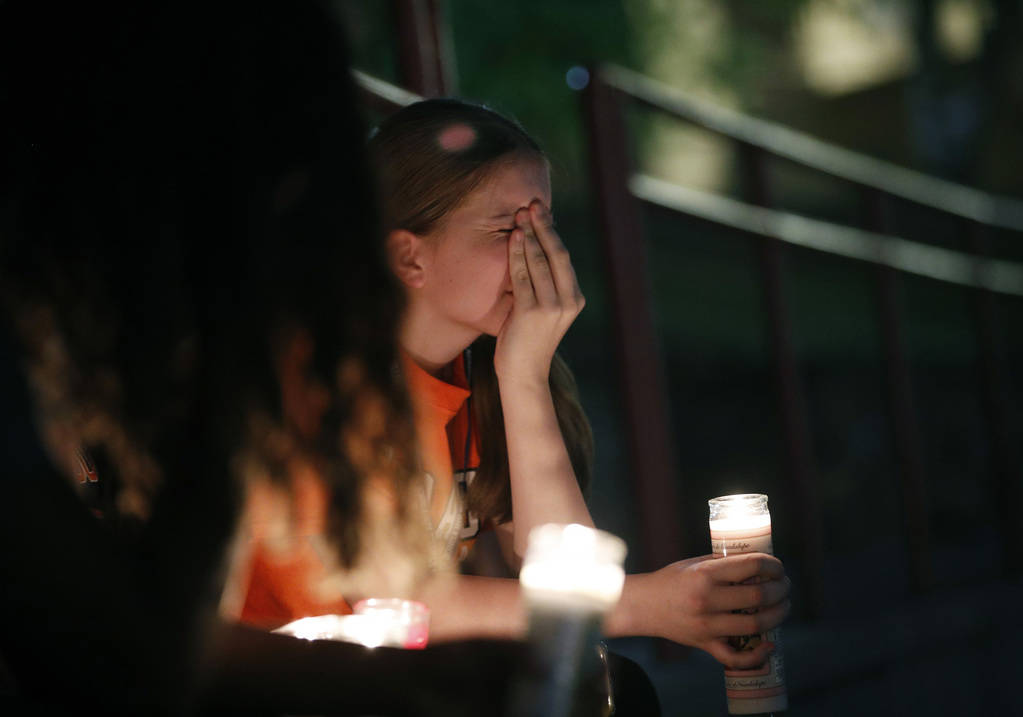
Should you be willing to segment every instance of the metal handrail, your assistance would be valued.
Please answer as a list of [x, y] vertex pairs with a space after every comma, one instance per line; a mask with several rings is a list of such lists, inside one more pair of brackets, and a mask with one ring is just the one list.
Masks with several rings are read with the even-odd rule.
[[386, 105], [388, 109], [397, 109], [419, 101], [425, 98], [415, 93], [356, 69], [352, 69], [351, 73], [357, 87], [365, 93]]
[[997, 196], [952, 182], [933, 177], [840, 147], [795, 130], [710, 103], [638, 73], [615, 65], [604, 65], [599, 70], [601, 78], [610, 86], [641, 103], [684, 119], [717, 133], [825, 173], [950, 214], [991, 226], [1023, 232], [1023, 201]]
[[748, 204], [734, 199], [693, 189], [638, 173], [631, 176], [628, 186], [631, 192], [641, 201], [736, 229], [776, 239], [786, 243], [890, 267], [904, 272], [973, 288], [983, 288], [996, 293], [1023, 296], [1023, 265], [1010, 261], [988, 258], [789, 213]]

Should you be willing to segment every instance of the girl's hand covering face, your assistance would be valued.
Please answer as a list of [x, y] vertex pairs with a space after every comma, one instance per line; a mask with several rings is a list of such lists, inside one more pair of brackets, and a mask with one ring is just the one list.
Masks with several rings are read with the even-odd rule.
[[568, 252], [554, 228], [552, 214], [538, 198], [515, 214], [515, 226], [509, 240], [509, 270], [514, 300], [513, 306], [498, 336], [494, 360], [495, 370], [500, 380], [547, 381], [553, 356], [563, 336], [585, 305]]

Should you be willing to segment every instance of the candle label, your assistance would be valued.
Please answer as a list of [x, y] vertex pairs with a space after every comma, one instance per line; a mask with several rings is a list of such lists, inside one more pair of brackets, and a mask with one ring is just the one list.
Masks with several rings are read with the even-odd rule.
[[778, 630], [771, 630], [763, 636], [776, 645], [776, 650], [762, 667], [746, 670], [725, 670], [725, 679], [726, 693], [729, 698], [758, 698], [768, 696], [765, 691], [772, 691], [772, 694], [782, 694], [785, 690], [784, 664], [781, 655], [780, 635]]
[[712, 552], [716, 555], [723, 556], [754, 552], [773, 554], [773, 548], [770, 525], [760, 531], [711, 531], [711, 538]]
[[[753, 650], [765, 640], [775, 643], [775, 650], [766, 663], [760, 667], [748, 670], [725, 670], [725, 684], [730, 714], [741, 714], [776, 711], [788, 708], [781, 648], [780, 630], [774, 629], [762, 635], [758, 634], [729, 637], [728, 642], [736, 650]], [[736, 555], [753, 552], [773, 553], [771, 525], [760, 528], [727, 531], [711, 530], [712, 552], [718, 556]], [[740, 610], [735, 612], [751, 613], [756, 610]]]

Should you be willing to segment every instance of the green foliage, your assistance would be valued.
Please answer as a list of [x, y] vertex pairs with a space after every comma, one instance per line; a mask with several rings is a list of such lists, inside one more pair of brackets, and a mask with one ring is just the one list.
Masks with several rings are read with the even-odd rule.
[[374, 0], [331, 0], [329, 6], [342, 23], [348, 35], [353, 65], [357, 68], [379, 78], [392, 82], [399, 82], [397, 63], [397, 49], [391, 3]]
[[514, 116], [539, 140], [554, 162], [558, 192], [574, 194], [585, 190], [582, 126], [578, 96], [566, 86], [566, 72], [572, 67], [598, 61], [628, 62], [627, 35], [623, 32], [624, 14], [620, 3], [612, 0], [573, 0], [557, 3], [532, 0], [510, 3], [496, 3], [483, 0], [450, 0], [447, 5], [456, 50], [460, 94], [489, 104], [499, 111]]

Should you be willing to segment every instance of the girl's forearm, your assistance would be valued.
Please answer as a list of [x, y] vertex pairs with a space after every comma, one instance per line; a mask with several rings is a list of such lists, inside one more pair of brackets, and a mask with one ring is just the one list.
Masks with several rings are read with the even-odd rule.
[[514, 529], [514, 548], [517, 555], [524, 555], [529, 532], [535, 526], [549, 522], [594, 525], [578, 485], [557, 419], [548, 383], [544, 380], [504, 379], [499, 384], [505, 427], [511, 485]]
[[[518, 580], [509, 578], [496, 578], [459, 575], [433, 579], [415, 596], [431, 607], [430, 643], [477, 638], [522, 639], [525, 634], [528, 616]], [[649, 602], [651, 597], [646, 574], [627, 575], [621, 599], [605, 618], [603, 628], [604, 634], [609, 637], [658, 634], [643, 618], [644, 614], [655, 612]]]
[[430, 607], [430, 643], [477, 638], [520, 639], [525, 635], [526, 615], [522, 600], [518, 580], [509, 578], [497, 578], [460, 575], [436, 577], [427, 583], [415, 597]]
[[656, 631], [643, 618], [652, 615], [654, 606], [650, 604], [651, 597], [657, 598], [649, 589], [647, 574], [626, 575], [621, 597], [605, 618], [603, 627], [604, 633], [608, 638], [639, 635], [648, 636], [657, 635]]

